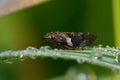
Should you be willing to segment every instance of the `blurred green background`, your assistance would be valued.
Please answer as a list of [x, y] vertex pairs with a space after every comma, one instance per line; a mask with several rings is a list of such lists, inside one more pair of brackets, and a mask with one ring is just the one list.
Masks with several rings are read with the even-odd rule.
[[[37, 47], [38, 49], [40, 46], [49, 45], [44, 42], [42, 38], [44, 34], [45, 34], [52, 31], [63, 31], [84, 32], [88, 32], [93, 33], [97, 35], [97, 39], [95, 43], [92, 45], [96, 45], [101, 44], [105, 46], [107, 45], [112, 46], [120, 46], [120, 45], [116, 43], [119, 42], [119, 38], [118, 37], [119, 31], [118, 31], [120, 26], [119, 19], [120, 6], [118, 5], [120, 4], [119, 0], [67, 0], [53, 0], [25, 9], [11, 14], [6, 16], [0, 16], [0, 50], [2, 51], [6, 50], [11, 49], [15, 50], [24, 49], [29, 46]], [[19, 60], [12, 64], [3, 65], [3, 64], [0, 65], [0, 80], [48, 80], [48, 78], [53, 78], [51, 77], [57, 76], [61, 74], [64, 74], [68, 67], [76, 63], [75, 61], [63, 60], [60, 59], [54, 60], [50, 58], [44, 59], [39, 59], [39, 58], [35, 60], [30, 59], [20, 62]], [[87, 64], [90, 66], [94, 66], [90, 68], [94, 68], [98, 74], [101, 75], [99, 71], [103, 68], [96, 69], [94, 65]], [[112, 74], [112, 72], [106, 69], [106, 74]], [[87, 62], [85, 65], [86, 66]]]

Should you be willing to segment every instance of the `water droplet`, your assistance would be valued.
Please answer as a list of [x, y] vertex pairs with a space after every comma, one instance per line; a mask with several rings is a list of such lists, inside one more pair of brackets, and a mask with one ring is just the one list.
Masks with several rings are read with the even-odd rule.
[[48, 50], [46, 49], [50, 50], [53, 49], [49, 46], [44, 46], [40, 47], [41, 50], [45, 49]]
[[103, 45], [101, 44], [99, 44], [98, 47], [103, 47]]
[[115, 60], [119, 65], [120, 63], [120, 54], [117, 54], [115, 58]]
[[86, 61], [82, 59], [77, 59], [76, 61], [81, 64], [82, 63], [84, 63]]
[[100, 55], [99, 57], [97, 56], [95, 57], [94, 57], [96, 61], [97, 62], [98, 62], [102, 60], [102, 57]]
[[54, 51], [58, 51], [57, 47], [56, 49], [55, 47]]
[[48, 49], [50, 49], [48, 50], [52, 49], [50, 46], [46, 46], [43, 48]]
[[107, 49], [111, 48], [111, 47], [107, 45], [106, 48], [109, 48]]
[[34, 47], [29, 47], [27, 48], [26, 49], [26, 50], [31, 51], [37, 51], [38, 49]]
[[23, 54], [20, 54], [20, 58], [23, 58]]
[[50, 49], [48, 48], [50, 47], [46, 46], [44, 47], [40, 47], [40, 50], [44, 52]]

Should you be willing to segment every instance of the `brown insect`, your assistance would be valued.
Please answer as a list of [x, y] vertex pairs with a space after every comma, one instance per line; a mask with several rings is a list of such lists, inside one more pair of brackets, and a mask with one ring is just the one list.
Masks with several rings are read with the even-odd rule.
[[49, 42], [52, 43], [52, 44], [57, 46], [61, 48], [62, 49], [81, 49], [81, 47], [90, 45], [92, 43], [96, 40], [96, 35], [89, 33], [77, 32], [79, 33], [75, 32], [49, 32], [51, 33], [47, 33], [44, 37], [44, 40]]

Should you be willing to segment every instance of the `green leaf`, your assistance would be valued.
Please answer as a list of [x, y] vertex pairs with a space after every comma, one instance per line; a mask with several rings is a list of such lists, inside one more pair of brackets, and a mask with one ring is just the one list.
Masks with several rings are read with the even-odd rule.
[[19, 60], [23, 60], [27, 58], [31, 58], [34, 59], [38, 57], [44, 57], [59, 58], [72, 60], [76, 60], [79, 63], [83, 62], [87, 62], [89, 63], [98, 65], [109, 68], [112, 70], [120, 71], [120, 49], [118, 48], [114, 48], [114, 47], [112, 48], [108, 46], [104, 47], [103, 48], [100, 44], [99, 46], [93, 47], [85, 47], [81, 50], [66, 50], [56, 49], [52, 49], [48, 46], [41, 47], [40, 49], [35, 48], [33, 47], [29, 47], [24, 50], [19, 50], [15, 51], [11, 50], [5, 51], [0, 53], [0, 63], [12, 63], [14, 61]]

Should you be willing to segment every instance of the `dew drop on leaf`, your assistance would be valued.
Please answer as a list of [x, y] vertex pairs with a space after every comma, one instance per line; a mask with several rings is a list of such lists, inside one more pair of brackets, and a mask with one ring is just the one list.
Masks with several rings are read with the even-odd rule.
[[98, 62], [102, 60], [102, 57], [95, 57], [95, 60]]
[[27, 48], [26, 49], [26, 50], [35, 51], [38, 49], [33, 47], [29, 47]]
[[120, 54], [117, 54], [115, 58], [115, 60], [120, 66]]
[[20, 54], [20, 58], [23, 58], [23, 54]]
[[80, 63], [84, 63], [85, 61], [86, 60], [78, 59], [77, 58], [77, 62]]

